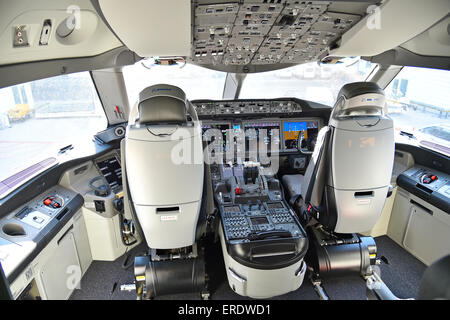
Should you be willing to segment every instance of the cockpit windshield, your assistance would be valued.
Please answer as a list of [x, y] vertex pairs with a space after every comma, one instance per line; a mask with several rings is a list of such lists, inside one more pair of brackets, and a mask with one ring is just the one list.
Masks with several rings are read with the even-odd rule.
[[137, 62], [136, 64], [124, 67], [123, 72], [129, 101], [131, 106], [137, 101], [139, 93], [145, 88], [155, 84], [165, 83], [177, 86], [183, 89], [186, 94], [188, 99], [192, 100], [197, 99], [221, 99], [225, 82], [226, 73], [212, 70], [202, 67], [190, 64], [186, 64], [181, 67], [177, 65], [171, 66], [150, 65], [144, 62]]
[[347, 83], [359, 81], [365, 81], [368, 76], [375, 66], [375, 64], [357, 58], [349, 59], [342, 63], [330, 65], [318, 64], [317, 62], [307, 63], [284, 69], [247, 75], [243, 84], [239, 98], [244, 99], [266, 98], [267, 99], [285, 97], [293, 97], [320, 103], [332, 106], [335, 101], [340, 88]]
[[[285, 97], [299, 98], [329, 105], [333, 104], [340, 88], [346, 83], [365, 80], [376, 65], [355, 57], [342, 60], [336, 64], [320, 64], [314, 62], [274, 71], [247, 74], [243, 82], [239, 98], [244, 99], [267, 99]], [[177, 65], [171, 66], [151, 65], [144, 62], [139, 62], [134, 65], [124, 67], [123, 71], [129, 100], [131, 105], [136, 102], [140, 91], [146, 87], [159, 83], [165, 83], [181, 87], [186, 92], [188, 100], [203, 99], [221, 100], [224, 90], [226, 73], [205, 68], [190, 64], [186, 64], [181, 67]]]

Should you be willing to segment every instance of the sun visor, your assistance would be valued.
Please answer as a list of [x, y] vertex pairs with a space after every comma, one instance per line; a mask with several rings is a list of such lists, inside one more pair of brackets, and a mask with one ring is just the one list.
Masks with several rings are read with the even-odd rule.
[[131, 50], [142, 57], [159, 56], [190, 56], [191, 40], [191, 0], [137, 0], [133, 1], [113, 0], [99, 0], [99, 6], [105, 18], [112, 29], [122, 42]]
[[343, 35], [340, 45], [335, 49], [330, 51], [330, 55], [341, 56], [374, 56], [397, 47], [418, 35], [429, 28], [442, 19], [447, 15], [450, 9], [450, 1], [446, 0], [424, 1], [396, 0], [390, 0], [385, 2], [371, 12], [370, 7], [366, 10], [371, 13], [361, 20], [351, 29]]

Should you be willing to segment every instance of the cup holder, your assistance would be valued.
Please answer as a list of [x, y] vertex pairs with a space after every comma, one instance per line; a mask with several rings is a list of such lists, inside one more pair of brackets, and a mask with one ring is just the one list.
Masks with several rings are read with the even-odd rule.
[[25, 230], [20, 224], [14, 223], [6, 223], [2, 228], [3, 233], [10, 236], [24, 236], [26, 235], [26, 231]]

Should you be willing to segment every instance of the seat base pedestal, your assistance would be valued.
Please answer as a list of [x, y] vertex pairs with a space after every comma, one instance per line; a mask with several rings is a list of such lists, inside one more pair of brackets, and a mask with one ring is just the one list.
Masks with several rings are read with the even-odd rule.
[[202, 298], [210, 295], [207, 289], [204, 256], [200, 249], [198, 255], [194, 257], [160, 260], [153, 259], [151, 255], [137, 256], [135, 259], [134, 267], [136, 290], [138, 299], [151, 299], [158, 296], [181, 293], [198, 292]]
[[356, 234], [336, 234], [327, 232], [321, 228], [319, 224], [308, 227], [307, 231], [310, 239], [310, 248], [305, 258], [308, 264], [317, 278], [334, 277], [338, 276], [359, 275], [364, 277], [371, 273], [371, 266], [375, 265], [377, 248], [373, 238], [360, 236]]

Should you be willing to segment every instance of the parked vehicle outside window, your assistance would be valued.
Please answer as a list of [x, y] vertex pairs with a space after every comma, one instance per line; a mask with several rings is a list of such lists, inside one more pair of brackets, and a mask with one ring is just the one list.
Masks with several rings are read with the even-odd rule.
[[408, 67], [405, 66], [385, 90], [389, 115], [393, 118], [397, 134], [404, 136], [397, 138], [405, 142], [405, 136], [412, 137], [421, 146], [450, 156], [450, 71], [426, 68]]

